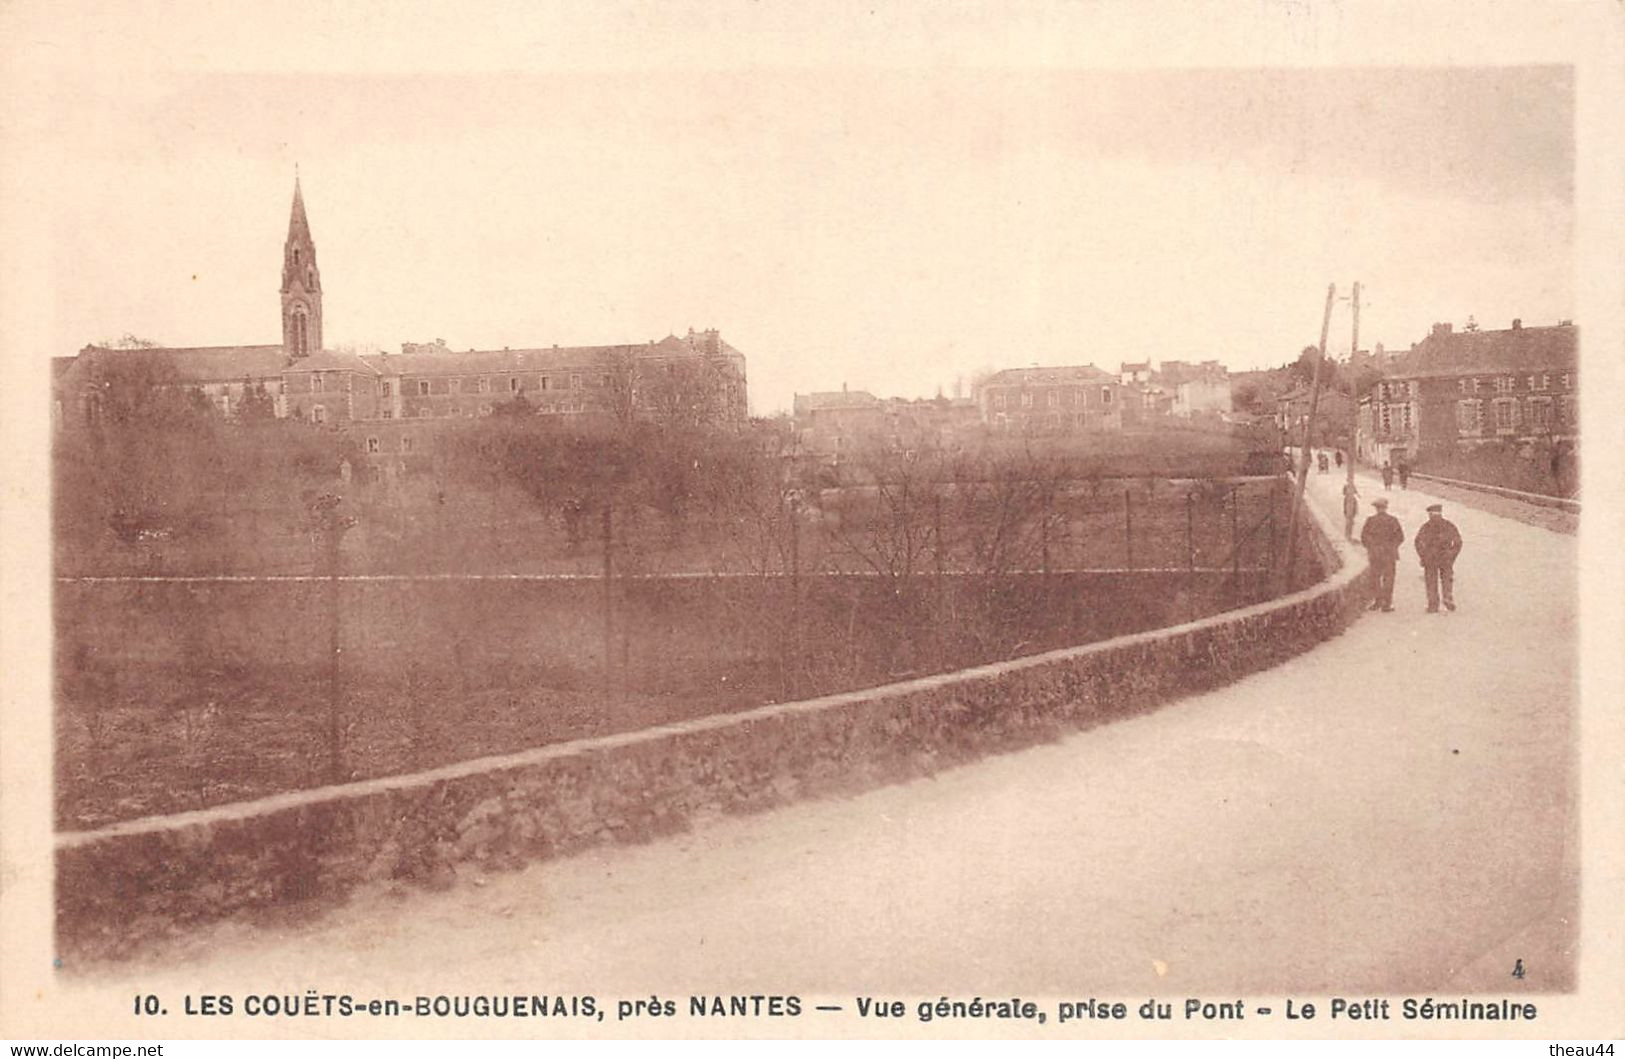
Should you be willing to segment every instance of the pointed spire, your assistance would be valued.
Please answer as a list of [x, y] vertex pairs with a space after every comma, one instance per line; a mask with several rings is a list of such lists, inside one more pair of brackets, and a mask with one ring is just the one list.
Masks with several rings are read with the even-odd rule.
[[296, 239], [306, 242], [310, 242], [310, 233], [302, 196], [297, 163], [296, 164], [296, 179], [290, 221], [288, 238], [290, 242]]

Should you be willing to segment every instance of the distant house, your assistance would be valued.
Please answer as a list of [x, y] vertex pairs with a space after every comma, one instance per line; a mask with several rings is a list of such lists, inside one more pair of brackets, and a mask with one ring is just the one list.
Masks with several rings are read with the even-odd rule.
[[1120, 365], [1119, 378], [1124, 388], [1122, 411], [1124, 426], [1130, 428], [1155, 428], [1169, 417], [1185, 419], [1209, 416], [1217, 418], [1232, 411], [1228, 369], [1215, 359], [1194, 362], [1182, 360], [1163, 360], [1154, 369], [1150, 362], [1124, 362]]
[[[1334, 389], [1323, 387], [1315, 411], [1314, 445], [1346, 444], [1354, 423], [1355, 403], [1353, 397]], [[1311, 387], [1300, 386], [1278, 396], [1276, 400], [1276, 427], [1289, 444], [1301, 444], [1306, 430], [1312, 395]]]
[[844, 385], [841, 391], [826, 391], [794, 395], [792, 408], [798, 447], [803, 453], [838, 459], [873, 441], [883, 433], [884, 419], [880, 399], [866, 390], [851, 391]]
[[1116, 377], [1091, 365], [1076, 366], [1010, 369], [996, 373], [980, 386], [977, 399], [983, 422], [996, 432], [1015, 432], [1033, 434], [1052, 434], [1123, 429], [1126, 387]]
[[1120, 383], [1125, 386], [1142, 385], [1150, 382], [1153, 374], [1151, 364], [1147, 362], [1124, 362], [1120, 363], [1119, 378]]
[[1428, 449], [1469, 450], [1493, 444], [1527, 444], [1538, 440], [1571, 445], [1578, 439], [1578, 349], [1576, 328], [1566, 321], [1555, 326], [1525, 327], [1516, 319], [1508, 329], [1455, 331], [1450, 323], [1435, 324], [1429, 335], [1395, 360], [1385, 377], [1360, 401], [1358, 453], [1370, 462], [1411, 458]]
[[1172, 414], [1181, 418], [1191, 418], [1205, 415], [1228, 416], [1233, 410], [1233, 400], [1231, 383], [1227, 375], [1217, 377], [1188, 379], [1177, 384], [1173, 405]]
[[1180, 361], [1162, 361], [1156, 377], [1161, 386], [1172, 393], [1170, 414], [1185, 419], [1209, 415], [1222, 417], [1233, 411], [1231, 385], [1228, 369], [1216, 360], [1206, 360], [1196, 364]]
[[940, 397], [929, 399], [879, 398], [866, 390], [837, 390], [794, 395], [793, 413], [798, 449], [802, 454], [837, 463], [857, 452], [913, 452], [953, 448], [961, 430], [978, 425], [978, 412], [975, 400]]

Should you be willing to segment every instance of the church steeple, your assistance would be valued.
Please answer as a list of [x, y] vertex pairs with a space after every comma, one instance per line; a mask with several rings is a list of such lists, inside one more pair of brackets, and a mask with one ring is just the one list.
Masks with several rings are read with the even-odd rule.
[[322, 348], [322, 301], [319, 268], [306, 214], [297, 171], [282, 273], [281, 300], [283, 345], [290, 358], [297, 358], [320, 352]]

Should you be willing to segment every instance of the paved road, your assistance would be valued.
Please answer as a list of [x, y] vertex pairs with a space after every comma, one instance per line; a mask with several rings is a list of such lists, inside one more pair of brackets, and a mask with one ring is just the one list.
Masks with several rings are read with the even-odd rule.
[[[1576, 539], [1452, 504], [1447, 512], [1464, 533], [1455, 615], [1426, 615], [1419, 567], [1402, 562], [1394, 614], [1369, 614], [1344, 635], [1279, 668], [1137, 718], [911, 783], [716, 824], [644, 847], [612, 849], [481, 879], [466, 877], [445, 893], [375, 891], [309, 925], [218, 926], [116, 978], [172, 991], [368, 982], [397, 989], [637, 992], [724, 991], [1001, 995], [1277, 994], [1292, 990], [1471, 992], [1562, 989], [1571, 983], [1576, 893], [1573, 831], [1576, 650]], [[1409, 535], [1423, 520], [1423, 493], [1388, 493]], [[1341, 475], [1313, 476], [1314, 501], [1334, 510]], [[1529, 972], [1521, 982], [1508, 976], [1516, 958]], [[1383, 487], [1363, 479], [1368, 500]]]

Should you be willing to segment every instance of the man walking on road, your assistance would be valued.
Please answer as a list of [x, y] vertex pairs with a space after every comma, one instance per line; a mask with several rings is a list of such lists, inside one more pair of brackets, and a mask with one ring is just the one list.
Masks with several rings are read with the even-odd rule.
[[1385, 490], [1391, 488], [1394, 475], [1394, 469], [1391, 461], [1385, 461], [1381, 469], [1381, 474]]
[[1367, 550], [1374, 580], [1372, 610], [1393, 611], [1392, 599], [1398, 551], [1405, 538], [1404, 531], [1398, 520], [1387, 513], [1388, 501], [1380, 497], [1372, 502], [1378, 512], [1368, 518], [1362, 528], [1360, 542]]
[[1456, 608], [1453, 598], [1453, 564], [1462, 547], [1462, 541], [1457, 527], [1442, 516], [1442, 504], [1434, 504], [1427, 507], [1428, 519], [1416, 534], [1414, 544], [1423, 567], [1427, 598], [1427, 610], [1431, 613], [1438, 612], [1441, 598], [1446, 609], [1453, 612]]
[[1396, 470], [1400, 486], [1402, 490], [1408, 490], [1408, 482], [1411, 471], [1410, 464], [1403, 460], [1397, 465]]
[[1347, 482], [1343, 488], [1343, 511], [1345, 519], [1345, 538], [1350, 541], [1354, 540], [1353, 528], [1359, 505], [1358, 491], [1353, 482]]

